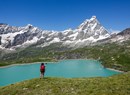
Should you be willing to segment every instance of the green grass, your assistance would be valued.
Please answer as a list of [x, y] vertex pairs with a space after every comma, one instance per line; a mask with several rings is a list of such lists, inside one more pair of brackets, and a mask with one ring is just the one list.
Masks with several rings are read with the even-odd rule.
[[105, 78], [97, 77], [99, 78], [75, 78], [71, 79], [59, 78], [52, 78], [48, 77], [43, 79], [34, 79], [21, 82], [7, 86], [3, 87], [0, 87], [0, 95], [130, 95], [130, 72], [126, 73], [109, 77]]
[[4, 56], [0, 57], [0, 66], [2, 66], [11, 64], [28, 63], [35, 62], [52, 61], [50, 62], [54, 61], [66, 59], [91, 59], [100, 60], [105, 67], [107, 67], [124, 71], [130, 71], [130, 41], [128, 41], [120, 44], [114, 43], [109, 43], [100, 45], [84, 47], [84, 48], [73, 49], [69, 49], [61, 46], [60, 45], [58, 46], [55, 44], [53, 44], [47, 47], [41, 48], [32, 47], [32, 46], [27, 48], [24, 50], [18, 52], [2, 55]]

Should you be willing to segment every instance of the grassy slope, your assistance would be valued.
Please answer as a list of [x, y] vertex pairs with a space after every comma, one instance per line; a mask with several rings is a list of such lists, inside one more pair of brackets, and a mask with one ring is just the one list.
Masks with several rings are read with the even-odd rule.
[[75, 59], [80, 58], [93, 59], [100, 60], [105, 67], [106, 67], [112, 68], [124, 71], [130, 71], [130, 59], [129, 61], [130, 57], [130, 42], [125, 42], [127, 43], [123, 43], [119, 45], [115, 43], [109, 44], [99, 45], [91, 47], [86, 47], [73, 50], [70, 51], [58, 52], [55, 53], [55, 57], [59, 58], [60, 59]]
[[3, 58], [3, 60], [0, 60], [0, 66], [12, 64], [23, 63], [39, 62], [44, 61], [55, 61], [63, 59], [83, 59], [81, 58], [90, 59], [100, 59], [103, 65], [106, 67], [112, 68], [124, 71], [130, 71], [130, 41], [128, 41], [121, 44], [120, 45], [115, 43], [109, 44], [105, 44], [93, 46], [86, 47], [73, 50], [69, 50], [64, 47], [59, 46], [54, 44], [50, 46], [43, 48], [28, 47], [28, 48], [24, 50], [19, 52], [20, 53], [16, 53], [5, 55]]
[[104, 66], [120, 70], [126, 71], [130, 71], [130, 41], [128, 41], [121, 44], [120, 45], [115, 43], [109, 44], [104, 44], [91, 47], [86, 47], [73, 50], [69, 50], [63, 47], [58, 46], [54, 44], [45, 48], [40, 48], [30, 47], [18, 53], [9, 54], [4, 56], [2, 60], [0, 60], [0, 66], [12, 64], [23, 63], [37, 62], [44, 61], [54, 61], [64, 59], [83, 59], [81, 58], [90, 59], [100, 59]]
[[[53, 51], [57, 51], [57, 49], [61, 49], [63, 48], [56, 46], [58, 45], [53, 44], [48, 47], [42, 48], [35, 48], [35, 46], [29, 47], [24, 50], [18, 52], [6, 54], [4, 56], [0, 57], [0, 66], [4, 66], [12, 64], [28, 63], [37, 62], [51, 62], [58, 61], [53, 58], [52, 59], [52, 55], [55, 55], [51, 53], [55, 52]], [[1, 53], [0, 53], [1, 55], [3, 54]]]
[[53, 78], [35, 79], [29, 80], [14, 84], [15, 85], [10, 85], [5, 87], [1, 87], [0, 90], [0, 95], [130, 95], [130, 72], [123, 74], [105, 78], [85, 78], [75, 79], [77, 78], [71, 79], [57, 78]]

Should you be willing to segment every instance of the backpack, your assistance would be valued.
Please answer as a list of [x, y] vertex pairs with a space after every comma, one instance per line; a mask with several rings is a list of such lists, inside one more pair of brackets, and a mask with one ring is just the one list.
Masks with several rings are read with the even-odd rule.
[[45, 68], [45, 66], [43, 64], [40, 69], [43, 71]]

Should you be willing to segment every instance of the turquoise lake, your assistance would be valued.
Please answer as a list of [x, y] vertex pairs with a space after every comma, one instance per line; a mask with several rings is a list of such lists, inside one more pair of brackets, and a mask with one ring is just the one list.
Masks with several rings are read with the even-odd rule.
[[[120, 72], [115, 71], [111, 70], [108, 69], [103, 67], [99, 61], [93, 60], [65, 60], [55, 63], [50, 63], [46, 64], [45, 63], [46, 67], [45, 77], [57, 77], [72, 78], [89, 77], [104, 77], [111, 76], [115, 74], [119, 74]], [[40, 72], [39, 67], [40, 69], [40, 63], [35, 63], [37, 64], [32, 64], [16, 65], [10, 66], [2, 68], [0, 68], [0, 86], [3, 86], [15, 83], [21, 81], [30, 79], [35, 78], [39, 78], [40, 76]]]

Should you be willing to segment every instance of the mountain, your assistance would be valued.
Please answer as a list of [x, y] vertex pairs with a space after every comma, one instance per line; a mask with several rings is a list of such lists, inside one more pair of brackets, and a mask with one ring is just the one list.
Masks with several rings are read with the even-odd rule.
[[107, 43], [111, 43], [115, 42], [116, 43], [120, 43], [124, 42], [128, 40], [130, 40], [130, 28], [126, 28], [126, 29], [118, 33], [111, 33], [111, 36], [105, 39], [97, 41], [98, 44]]
[[122, 42], [130, 39], [130, 28], [128, 28], [120, 32], [116, 35], [114, 35], [111, 39], [112, 42]]
[[[117, 34], [109, 34], [106, 29], [102, 26], [96, 18], [94, 15], [91, 19], [87, 20], [86, 20], [75, 29], [70, 29], [58, 32], [59, 31], [52, 31], [42, 30], [29, 24], [27, 26], [23, 27], [18, 27], [10, 26], [7, 24], [1, 23], [0, 26], [0, 49], [1, 47], [0, 54], [0, 66], [4, 66], [6, 65], [23, 63], [42, 62], [47, 62], [68, 59], [93, 59], [101, 61], [104, 67], [111, 68], [123, 71], [130, 71], [130, 41], [130, 28], [128, 28]], [[78, 47], [83, 47], [81, 48]]]
[[7, 25], [9, 24], [0, 23], [0, 49], [4, 50], [2, 49], [14, 50], [18, 48], [25, 48], [33, 44], [34, 44], [38, 47], [43, 47], [48, 46], [53, 43], [61, 43], [61, 45], [74, 48], [82, 47], [93, 44], [100, 40], [110, 37], [110, 35], [107, 30], [103, 27], [97, 19], [96, 16], [92, 16], [92, 18], [88, 19], [87, 19], [75, 29], [69, 29], [62, 31], [54, 31], [42, 30], [38, 28], [33, 26], [34, 25], [28, 24], [27, 26], [23, 27], [18, 27]]

